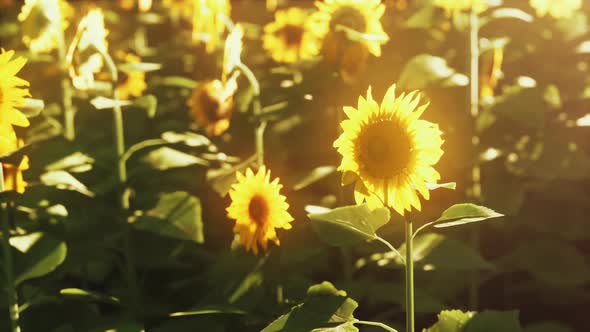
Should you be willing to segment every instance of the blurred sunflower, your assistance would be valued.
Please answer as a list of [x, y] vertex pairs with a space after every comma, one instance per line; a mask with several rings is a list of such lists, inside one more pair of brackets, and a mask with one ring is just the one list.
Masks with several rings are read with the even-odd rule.
[[498, 83], [499, 78], [502, 76], [502, 67], [504, 51], [502, 46], [496, 46], [482, 53], [480, 57], [480, 78], [479, 82], [480, 86], [480, 94], [482, 98], [494, 97], [494, 91]]
[[308, 15], [306, 11], [296, 7], [293, 7], [285, 10], [280, 10], [275, 13], [275, 21], [268, 24], [264, 27], [263, 47], [270, 52], [272, 58], [276, 61], [282, 63], [295, 63], [301, 60], [308, 59], [319, 53], [319, 41], [309, 28], [308, 23]]
[[14, 54], [14, 51], [6, 51], [2, 49], [0, 55], [0, 125], [6, 125], [12, 130], [11, 125], [25, 127], [29, 126], [29, 122], [26, 116], [15, 107], [25, 106], [25, 97], [30, 96], [29, 91], [26, 87], [30, 86], [28, 82], [15, 75], [25, 66], [26, 59], [20, 57], [10, 60]]
[[[116, 89], [118, 93], [118, 97], [122, 100], [127, 100], [131, 97], [140, 97], [147, 87], [145, 80], [145, 72], [141, 71], [129, 70], [122, 70], [123, 75], [121, 75], [122, 80], [118, 83]], [[126, 64], [134, 64], [141, 63], [141, 58], [138, 56], [131, 53], [128, 53], [121, 56]]]
[[363, 72], [366, 66], [367, 60], [369, 56], [369, 52], [367, 48], [362, 44], [354, 43], [345, 48], [343, 52], [342, 57], [340, 60], [339, 72], [344, 82], [349, 83], [354, 82], [357, 77]]
[[233, 96], [238, 86], [233, 79], [228, 85], [219, 80], [215, 79], [200, 84], [194, 89], [190, 98], [188, 99], [187, 104], [191, 112], [192, 117], [199, 128], [204, 128], [208, 136], [218, 136], [222, 134], [229, 128], [233, 107]]
[[104, 15], [100, 9], [91, 9], [88, 13], [79, 23], [76, 39], [72, 43], [69, 48], [67, 57], [70, 64], [69, 71], [74, 87], [81, 90], [87, 90], [93, 88], [95, 84], [95, 75], [100, 72], [104, 64], [102, 53], [106, 54], [108, 51], [108, 46], [106, 38], [108, 31], [105, 27], [104, 20]]
[[538, 17], [543, 17], [547, 14], [557, 19], [568, 18], [572, 16], [577, 10], [581, 9], [582, 5], [582, 0], [562, 0], [558, 1], [554, 0], [530, 0], [530, 5], [534, 8], [536, 12]]
[[235, 220], [234, 233], [238, 234], [242, 245], [249, 251], [252, 250], [256, 255], [258, 251], [259, 244], [264, 252], [267, 248], [268, 241], [272, 241], [277, 245], [281, 244], [276, 233], [276, 228], [290, 229], [293, 218], [287, 210], [289, 206], [286, 201], [286, 197], [280, 194], [281, 186], [277, 177], [270, 183], [270, 174], [263, 165], [255, 175], [251, 169], [247, 169], [244, 176], [241, 172], [236, 172], [237, 182], [232, 187], [229, 193], [232, 202], [227, 209], [228, 217]]
[[193, 33], [192, 31], [193, 40], [205, 42], [207, 52], [212, 53], [219, 45], [221, 38], [220, 38], [226, 26], [226, 20], [230, 17], [231, 5], [229, 0], [193, 0], [192, 15]]
[[32, 53], [39, 53], [50, 52], [59, 47], [63, 32], [69, 25], [69, 21], [74, 13], [73, 7], [63, 0], [25, 0], [17, 19], [22, 22], [21, 27], [23, 34], [22, 40], [29, 48]]
[[341, 123], [343, 132], [333, 145], [342, 156], [342, 161], [338, 169], [343, 172], [341, 184], [346, 185], [355, 182], [355, 199], [358, 204], [366, 201], [371, 208], [385, 205], [391, 207], [401, 215], [412, 207], [421, 210], [421, 204], [416, 189], [425, 199], [429, 199], [428, 183], [435, 183], [440, 179], [440, 175], [433, 167], [443, 154], [441, 132], [436, 124], [419, 119], [428, 105], [418, 106], [420, 98], [416, 91], [398, 96], [395, 95], [395, 85], [392, 85], [386, 93], [380, 106], [373, 98], [369, 87], [366, 99], [359, 97], [357, 109], [350, 107], [343, 107], [348, 118]]
[[469, 10], [473, 9], [478, 13], [485, 11], [488, 7], [486, 1], [487, 0], [435, 0], [434, 3], [437, 6], [444, 9], [447, 14], [452, 14], [458, 11]]
[[385, 5], [381, 3], [381, 0], [324, 0], [323, 2], [317, 1], [316, 5], [319, 10], [310, 17], [310, 28], [320, 38], [324, 39], [324, 52], [328, 60], [333, 60], [338, 58], [343, 47], [353, 41], [359, 42], [365, 45], [371, 54], [378, 57], [381, 55], [381, 45], [385, 43], [390, 39], [384, 31], [380, 21], [385, 11]]
[[238, 23], [230, 33], [226, 39], [223, 59], [222, 80], [218, 79], [207, 81], [196, 86], [187, 102], [192, 117], [199, 128], [204, 128], [208, 136], [218, 136], [222, 134], [229, 128], [232, 111], [234, 106], [233, 97], [237, 89], [237, 79], [239, 76], [239, 72], [232, 72], [241, 61], [242, 44], [243, 30]]
[[136, 2], [137, 4], [138, 11], [145, 12], [149, 11], [152, 7], [152, 0], [118, 0], [118, 3], [121, 8], [125, 10], [130, 10], [134, 8], [135, 4]]

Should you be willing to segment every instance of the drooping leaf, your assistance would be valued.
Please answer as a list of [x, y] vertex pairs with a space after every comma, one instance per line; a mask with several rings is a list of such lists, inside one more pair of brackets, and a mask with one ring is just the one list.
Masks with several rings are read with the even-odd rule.
[[448, 66], [447, 61], [443, 58], [427, 54], [420, 54], [411, 59], [405, 66], [398, 81], [398, 86], [404, 90], [423, 89], [433, 84], [440, 84], [444, 86], [464, 86], [468, 84], [468, 79], [465, 75], [458, 73], [453, 69]]
[[142, 160], [154, 168], [160, 170], [166, 170], [174, 168], [185, 167], [193, 165], [201, 165], [206, 166], [210, 164], [204, 159], [195, 156], [167, 147], [162, 147], [148, 153]]
[[295, 184], [293, 188], [295, 191], [300, 190], [310, 185], [315, 182], [316, 182], [333, 173], [337, 168], [333, 166], [321, 166], [315, 168], [304, 177]]
[[184, 240], [189, 240], [198, 243], [203, 243], [204, 239], [201, 206], [199, 199], [185, 192], [179, 192], [165, 193], [161, 194], [155, 207], [145, 212], [144, 216], [139, 216], [133, 224], [135, 228], [157, 234], [163, 236]]
[[120, 304], [120, 300], [118, 298], [111, 296], [77, 288], [64, 288], [66, 289], [61, 289], [59, 293], [64, 297], [86, 301], [99, 302], [116, 305]]
[[336, 289], [331, 283], [326, 282], [312, 286], [308, 290], [306, 299], [303, 303], [292, 308], [288, 313], [281, 316], [261, 331], [264, 332], [294, 332], [321, 331], [357, 332], [359, 331], [353, 324], [355, 320], [353, 314], [355, 310], [358, 306], [357, 302], [347, 296], [346, 292]]
[[68, 172], [61, 170], [51, 171], [45, 173], [40, 176], [41, 181], [44, 185], [55, 187], [62, 190], [69, 190], [76, 191], [86, 196], [94, 197], [94, 193], [89, 190], [83, 183], [78, 180]]
[[521, 332], [522, 330], [519, 320], [519, 315], [518, 311], [497, 311], [487, 310], [477, 314], [467, 322], [463, 331], [466, 332], [496, 332], [500, 331], [505, 332]]
[[464, 312], [460, 310], [443, 310], [438, 315], [438, 321], [434, 325], [422, 331], [424, 332], [462, 332], [464, 327], [469, 320], [474, 316], [475, 312]]
[[390, 220], [390, 213], [388, 209], [382, 207], [371, 211], [366, 204], [341, 207], [326, 212], [312, 213], [308, 215], [311, 220], [314, 229], [321, 239], [332, 245], [339, 246], [350, 246], [365, 241], [369, 241], [377, 239], [376, 231]]
[[77, 172], [84, 172], [92, 169], [92, 164], [94, 163], [94, 159], [83, 153], [78, 151], [69, 155], [44, 167], [48, 171], [58, 171], [62, 170], [76, 173]]
[[14, 237], [13, 243], [18, 243], [19, 250], [23, 250], [14, 257], [15, 265], [15, 283], [18, 284], [26, 280], [43, 276], [55, 270], [65, 259], [67, 252], [67, 247], [65, 243], [45, 233], [30, 233], [32, 234]]
[[460, 204], [456, 204], [445, 210], [439, 218], [435, 221], [434, 227], [441, 228], [461, 225], [469, 223], [479, 222], [488, 219], [502, 217], [503, 215], [485, 207], [469, 203], [462, 203]]

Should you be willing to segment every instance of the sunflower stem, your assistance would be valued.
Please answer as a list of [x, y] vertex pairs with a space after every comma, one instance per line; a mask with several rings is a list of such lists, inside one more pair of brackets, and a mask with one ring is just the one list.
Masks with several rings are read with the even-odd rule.
[[[4, 265], [6, 284], [6, 290], [11, 326], [11, 332], [20, 332], [19, 317], [18, 295], [16, 291], [13, 267], [13, 260], [10, 242], [10, 222], [6, 216], [7, 208], [6, 203], [2, 202], [0, 205], [0, 221], [2, 229]], [[0, 163], [0, 192], [4, 192], [5, 190], [3, 168], [2, 163]]]
[[[479, 138], [476, 127], [476, 121], [479, 114], [479, 36], [478, 34], [479, 30], [478, 13], [472, 8], [470, 15], [470, 35], [469, 40], [470, 48], [470, 113], [473, 119], [473, 127], [474, 127], [472, 140], [473, 150], [475, 154], [477, 154], [479, 143]], [[474, 270], [470, 272], [469, 289], [469, 308], [477, 311], [479, 299], [479, 271]], [[471, 194], [474, 200], [479, 202], [481, 199], [481, 179], [480, 174], [481, 172], [477, 155], [471, 170], [471, 179], [472, 181]], [[478, 228], [471, 228], [470, 241], [473, 248], [477, 249], [479, 246], [479, 232]]]
[[62, 87], [62, 101], [64, 113], [64, 136], [67, 140], [72, 141], [75, 139], [75, 116], [76, 110], [73, 105], [72, 100], [72, 95], [73, 95], [71, 83], [68, 77], [68, 68], [69, 62], [67, 58], [65, 38], [63, 29], [60, 28], [60, 32], [58, 35], [58, 53], [60, 66], [62, 77], [61, 85]]
[[412, 223], [410, 220], [406, 220], [405, 234], [406, 242], [406, 251], [405, 274], [405, 281], [406, 311], [406, 332], [415, 332], [414, 325], [415, 327], [414, 318], [414, 281], [413, 258], [413, 236]]
[[[126, 263], [126, 277], [130, 293], [130, 305], [132, 313], [135, 317], [138, 314], [139, 296], [136, 270], [135, 267], [135, 261], [132, 250], [132, 240], [131, 235], [132, 231], [132, 227], [127, 220], [127, 214], [130, 206], [129, 197], [129, 192], [127, 186], [127, 174], [125, 154], [124, 125], [123, 117], [117, 88], [113, 87], [113, 96], [114, 104], [113, 111], [115, 138], [117, 157], [118, 175], [120, 187], [120, 204], [123, 211], [125, 229], [123, 246]], [[108, 53], [99, 50], [103, 57], [111, 73], [111, 78], [114, 85], [118, 80], [118, 71], [113, 60]]]
[[253, 100], [253, 113], [259, 122], [258, 126], [255, 129], [255, 143], [257, 159], [257, 163], [260, 168], [264, 165], [264, 132], [266, 128], [267, 122], [260, 118], [262, 111], [260, 100], [260, 86], [259, 82], [254, 74], [249, 67], [239, 61], [236, 66], [246, 77], [249, 83], [254, 95]]

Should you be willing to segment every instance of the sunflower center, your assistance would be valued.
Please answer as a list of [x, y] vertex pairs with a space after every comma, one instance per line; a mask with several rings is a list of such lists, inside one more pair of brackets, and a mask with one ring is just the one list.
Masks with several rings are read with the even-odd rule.
[[285, 41], [288, 46], [295, 46], [300, 44], [302, 40], [303, 36], [303, 28], [299, 26], [290, 24], [288, 24], [278, 31], [278, 34], [282, 35]]
[[261, 195], [257, 194], [251, 198], [249, 205], [248, 210], [250, 218], [259, 226], [261, 226], [265, 224], [269, 213], [269, 209], [266, 200]]
[[362, 33], [366, 32], [367, 24], [364, 16], [358, 9], [351, 6], [343, 6], [334, 12], [330, 21], [330, 28], [333, 32], [337, 25], [341, 25]]
[[389, 178], [397, 175], [403, 171], [408, 165], [411, 155], [411, 146], [409, 138], [407, 134], [400, 126], [400, 125], [392, 120], [385, 120], [369, 124], [361, 133], [359, 139], [358, 158], [361, 168], [371, 176], [378, 178]]

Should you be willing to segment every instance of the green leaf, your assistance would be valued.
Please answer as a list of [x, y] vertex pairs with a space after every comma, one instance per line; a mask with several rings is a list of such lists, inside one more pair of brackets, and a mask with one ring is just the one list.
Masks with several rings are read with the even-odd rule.
[[313, 228], [317, 232], [321, 239], [334, 246], [350, 246], [361, 242], [374, 240], [378, 238], [376, 231], [390, 220], [390, 213], [388, 209], [382, 207], [371, 211], [366, 204], [357, 205], [341, 207], [325, 212], [307, 214], [311, 220]]
[[240, 171], [242, 173], [248, 168], [252, 166], [256, 159], [256, 156], [254, 155], [241, 163], [232, 167], [223, 168], [219, 169], [211, 169], [207, 171], [207, 180], [213, 188], [220, 196], [225, 197], [229, 191], [231, 187], [236, 181], [236, 172]]
[[94, 163], [94, 159], [83, 153], [78, 151], [67, 156], [44, 167], [48, 171], [57, 171], [62, 170], [76, 173], [77, 172], [84, 172], [92, 169], [92, 164]]
[[515, 8], [500, 8], [493, 11], [489, 16], [482, 18], [482, 23], [481, 21], [480, 27], [499, 19], [514, 19], [529, 23], [533, 22], [533, 17], [529, 14], [519, 9]]
[[[484, 259], [478, 252], [460, 241], [449, 238], [441, 234], [432, 233], [422, 235], [418, 235], [413, 241], [414, 250], [413, 257], [417, 269], [422, 269], [426, 271], [439, 270], [470, 270], [485, 269], [489, 270], [495, 268], [492, 264]], [[386, 257], [393, 258], [398, 265], [403, 265], [399, 257], [386, 253]], [[399, 250], [403, 257], [405, 255], [405, 242]], [[372, 258], [378, 258], [374, 254]]]
[[89, 190], [83, 183], [78, 180], [68, 172], [61, 170], [55, 171], [50, 171], [43, 174], [40, 177], [41, 182], [47, 186], [55, 187], [62, 190], [69, 190], [76, 191], [86, 196], [91, 197], [95, 197], [94, 193]]
[[512, 86], [505, 89], [505, 92], [500, 96], [496, 98], [496, 102], [489, 109], [492, 114], [501, 116], [506, 119], [519, 123], [526, 128], [539, 129], [543, 129], [545, 125], [545, 112], [546, 106], [544, 100], [544, 92], [540, 87], [530, 88], [525, 88], [518, 86]]
[[293, 188], [295, 191], [300, 190], [322, 179], [336, 171], [336, 167], [332, 166], [321, 166], [315, 168], [308, 174], [295, 184]]
[[423, 89], [433, 84], [441, 84], [444, 86], [464, 86], [468, 84], [468, 79], [465, 75], [458, 73], [453, 69], [448, 66], [447, 61], [443, 58], [427, 54], [420, 54], [411, 59], [405, 66], [398, 81], [399, 88], [403, 90]]
[[167, 76], [163, 77], [159, 77], [153, 78], [150, 82], [150, 84], [155, 85], [161, 85], [173, 87], [185, 88], [189, 89], [193, 89], [198, 86], [198, 82], [194, 80], [183, 77], [177, 76]]
[[474, 316], [475, 312], [464, 312], [460, 310], [443, 310], [438, 315], [438, 321], [434, 325], [427, 329], [424, 329], [423, 332], [462, 332], [464, 327], [469, 320]]
[[19, 284], [26, 280], [43, 276], [55, 270], [65, 259], [67, 252], [67, 248], [66, 244], [45, 233], [32, 233], [27, 235], [13, 237], [11, 242], [16, 244], [17, 249], [23, 250], [15, 256], [15, 284]]
[[264, 332], [296, 332], [321, 331], [358, 332], [358, 329], [353, 325], [355, 321], [353, 314], [355, 310], [358, 306], [357, 302], [347, 296], [346, 292], [336, 289], [331, 283], [326, 282], [312, 286], [308, 290], [306, 300], [301, 304], [294, 307], [286, 314], [282, 315], [261, 331]]
[[179, 192], [165, 193], [161, 194], [155, 207], [137, 218], [133, 225], [137, 229], [168, 237], [184, 240], [189, 240], [198, 243], [203, 243], [204, 239], [201, 206], [199, 199], [185, 192]]
[[207, 160], [167, 147], [162, 147], [149, 152], [142, 160], [154, 168], [160, 170], [166, 170], [174, 168], [185, 167], [193, 165], [199, 165], [208, 166], [209, 162]]
[[169, 314], [169, 317], [177, 317], [196, 316], [205, 315], [226, 314], [244, 315], [247, 313], [244, 311], [239, 309], [229, 308], [201, 308], [183, 312], [176, 312]]
[[522, 330], [519, 321], [519, 315], [518, 311], [497, 311], [487, 310], [477, 314], [465, 324], [464, 332], [496, 332], [500, 331], [505, 332], [521, 332]]
[[60, 294], [64, 297], [75, 299], [78, 299], [86, 301], [99, 302], [110, 304], [114, 304], [116, 305], [120, 304], [120, 300], [115, 297], [106, 295], [91, 291], [89, 291], [77, 288], [67, 288], [60, 290]]
[[161, 135], [162, 139], [169, 143], [182, 143], [186, 145], [191, 147], [195, 147], [211, 145], [211, 141], [205, 136], [196, 133], [190, 132], [184, 132], [180, 133], [178, 132], [168, 131]]
[[469, 223], [479, 222], [488, 219], [502, 217], [503, 215], [485, 207], [469, 203], [462, 203], [460, 204], [456, 204], [445, 210], [439, 218], [433, 222], [436, 224], [433, 226], [438, 228], [449, 227], [461, 225]]

